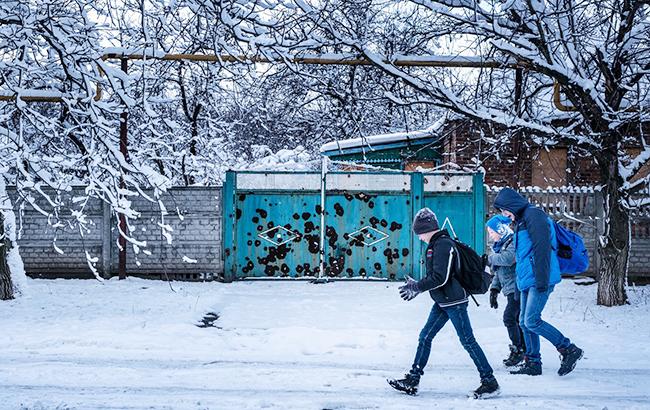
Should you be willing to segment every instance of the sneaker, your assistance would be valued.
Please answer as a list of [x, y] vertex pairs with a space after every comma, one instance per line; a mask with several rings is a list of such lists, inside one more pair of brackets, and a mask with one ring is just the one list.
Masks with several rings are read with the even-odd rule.
[[415, 377], [410, 373], [406, 373], [403, 379], [388, 379], [387, 381], [393, 389], [403, 392], [411, 396], [415, 396], [418, 392], [418, 386], [420, 383], [420, 377]]
[[500, 388], [498, 383], [495, 378], [487, 380], [482, 380], [480, 385], [477, 389], [473, 391], [473, 399], [486, 399], [500, 395]]
[[584, 351], [572, 343], [569, 347], [562, 349], [557, 349], [560, 353], [561, 363], [558, 373], [559, 376], [563, 376], [573, 371], [576, 365], [577, 361], [583, 357]]
[[419, 382], [422, 371], [417, 369], [413, 369], [408, 373], [406, 373], [403, 379], [388, 379], [387, 381], [391, 387], [397, 390], [405, 393], [409, 395], [416, 395], [418, 390]]
[[523, 364], [516, 370], [510, 371], [510, 374], [514, 374], [518, 375], [520, 374], [524, 375], [537, 376], [542, 374], [542, 366], [541, 362], [537, 362], [529, 361], [526, 357]]
[[521, 348], [510, 344], [510, 353], [509, 357], [503, 360], [504, 365], [507, 367], [511, 367], [515, 366], [519, 364], [523, 361], [525, 356], [525, 351]]

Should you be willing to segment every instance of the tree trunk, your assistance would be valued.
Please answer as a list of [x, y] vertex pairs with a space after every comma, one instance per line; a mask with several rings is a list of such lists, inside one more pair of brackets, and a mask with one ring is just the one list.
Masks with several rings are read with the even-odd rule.
[[4, 217], [0, 211], [0, 300], [7, 300], [14, 299], [13, 288], [9, 267], [7, 261], [7, 250], [9, 242], [4, 234]]
[[598, 245], [598, 250], [601, 264], [598, 281], [597, 300], [597, 305], [612, 306], [627, 304], [627, 296], [625, 288], [626, 276], [628, 264], [630, 232], [629, 225], [629, 212], [620, 205], [621, 196], [620, 189], [622, 181], [618, 171], [618, 159], [611, 155], [607, 158], [609, 162], [608, 166], [601, 166], [601, 177], [605, 184], [603, 188], [604, 222], [604, 231]]

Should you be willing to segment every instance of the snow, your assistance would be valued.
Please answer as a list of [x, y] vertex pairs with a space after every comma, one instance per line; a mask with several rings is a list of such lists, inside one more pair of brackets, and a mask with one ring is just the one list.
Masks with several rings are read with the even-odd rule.
[[16, 216], [10, 199], [6, 191], [5, 177], [3, 175], [5, 171], [3, 168], [0, 172], [0, 211], [2, 214], [3, 231], [4, 235], [0, 236], [0, 246], [4, 246], [3, 243], [10, 243], [10, 247], [6, 255], [6, 259], [10, 274], [12, 283], [12, 288], [15, 296], [25, 295], [28, 290], [26, 283], [27, 279], [22, 259], [17, 241], [17, 226]]
[[320, 152], [324, 153], [333, 151], [337, 151], [349, 148], [368, 147], [372, 148], [373, 145], [392, 143], [397, 143], [403, 141], [435, 137], [445, 124], [447, 116], [443, 116], [431, 126], [424, 130], [376, 135], [372, 136], [330, 142], [325, 144], [320, 148]]
[[[630, 288], [631, 305], [613, 308], [595, 306], [596, 285], [579, 286], [567, 279], [557, 286], [543, 314], [563, 331], [587, 352], [573, 373], [563, 378], [557, 377], [558, 354], [547, 341], [542, 341], [544, 375], [535, 378], [509, 375], [500, 363], [507, 353], [507, 335], [502, 323], [503, 297], [498, 311], [489, 309], [486, 294], [478, 297], [481, 307], [470, 304], [470, 315], [477, 338], [494, 368], [502, 389], [501, 397], [480, 403], [466, 398], [466, 393], [478, 386], [478, 375], [449, 323], [434, 340], [430, 361], [422, 380], [418, 397], [409, 397], [391, 390], [384, 379], [401, 375], [410, 365], [420, 329], [433, 302], [425, 294], [408, 303], [400, 300], [395, 282], [338, 282], [314, 286], [304, 281], [253, 281], [232, 283], [172, 283], [173, 292], [168, 283], [130, 278], [124, 281], [30, 280], [30, 292], [26, 297], [0, 303], [0, 409], [256, 409], [263, 408], [304, 409], [529, 408], [533, 409], [614, 408], [647, 408], [650, 401], [650, 326], [646, 323], [650, 310], [650, 287]], [[209, 311], [219, 315], [213, 327], [201, 328], [195, 326]]]
[[262, 145], [253, 145], [254, 157], [252, 161], [243, 161], [236, 167], [238, 170], [261, 171], [269, 170], [272, 171], [281, 171], [285, 170], [296, 171], [311, 171], [320, 167], [320, 161], [312, 159], [308, 150], [300, 145], [292, 149], [287, 148], [278, 150], [275, 154], [268, 146]]

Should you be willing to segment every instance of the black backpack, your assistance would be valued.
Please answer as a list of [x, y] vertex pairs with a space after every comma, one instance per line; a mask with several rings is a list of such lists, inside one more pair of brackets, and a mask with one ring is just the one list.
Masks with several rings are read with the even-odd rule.
[[[459, 265], [460, 268], [456, 271], [456, 278], [464, 289], [471, 295], [476, 294], [483, 294], [487, 292], [491, 284], [493, 277], [485, 269], [487, 263], [486, 258], [480, 256], [469, 246], [456, 238], [454, 239], [456, 250], [458, 251]], [[477, 304], [476, 300], [472, 297]]]

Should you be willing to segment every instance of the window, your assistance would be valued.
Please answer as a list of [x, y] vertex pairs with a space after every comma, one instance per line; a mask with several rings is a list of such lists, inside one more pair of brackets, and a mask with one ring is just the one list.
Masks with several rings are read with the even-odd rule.
[[555, 187], [566, 185], [567, 180], [566, 176], [567, 160], [567, 148], [551, 148], [547, 149], [543, 147], [539, 150], [538, 156], [532, 160], [532, 186], [546, 187], [550, 186]]

